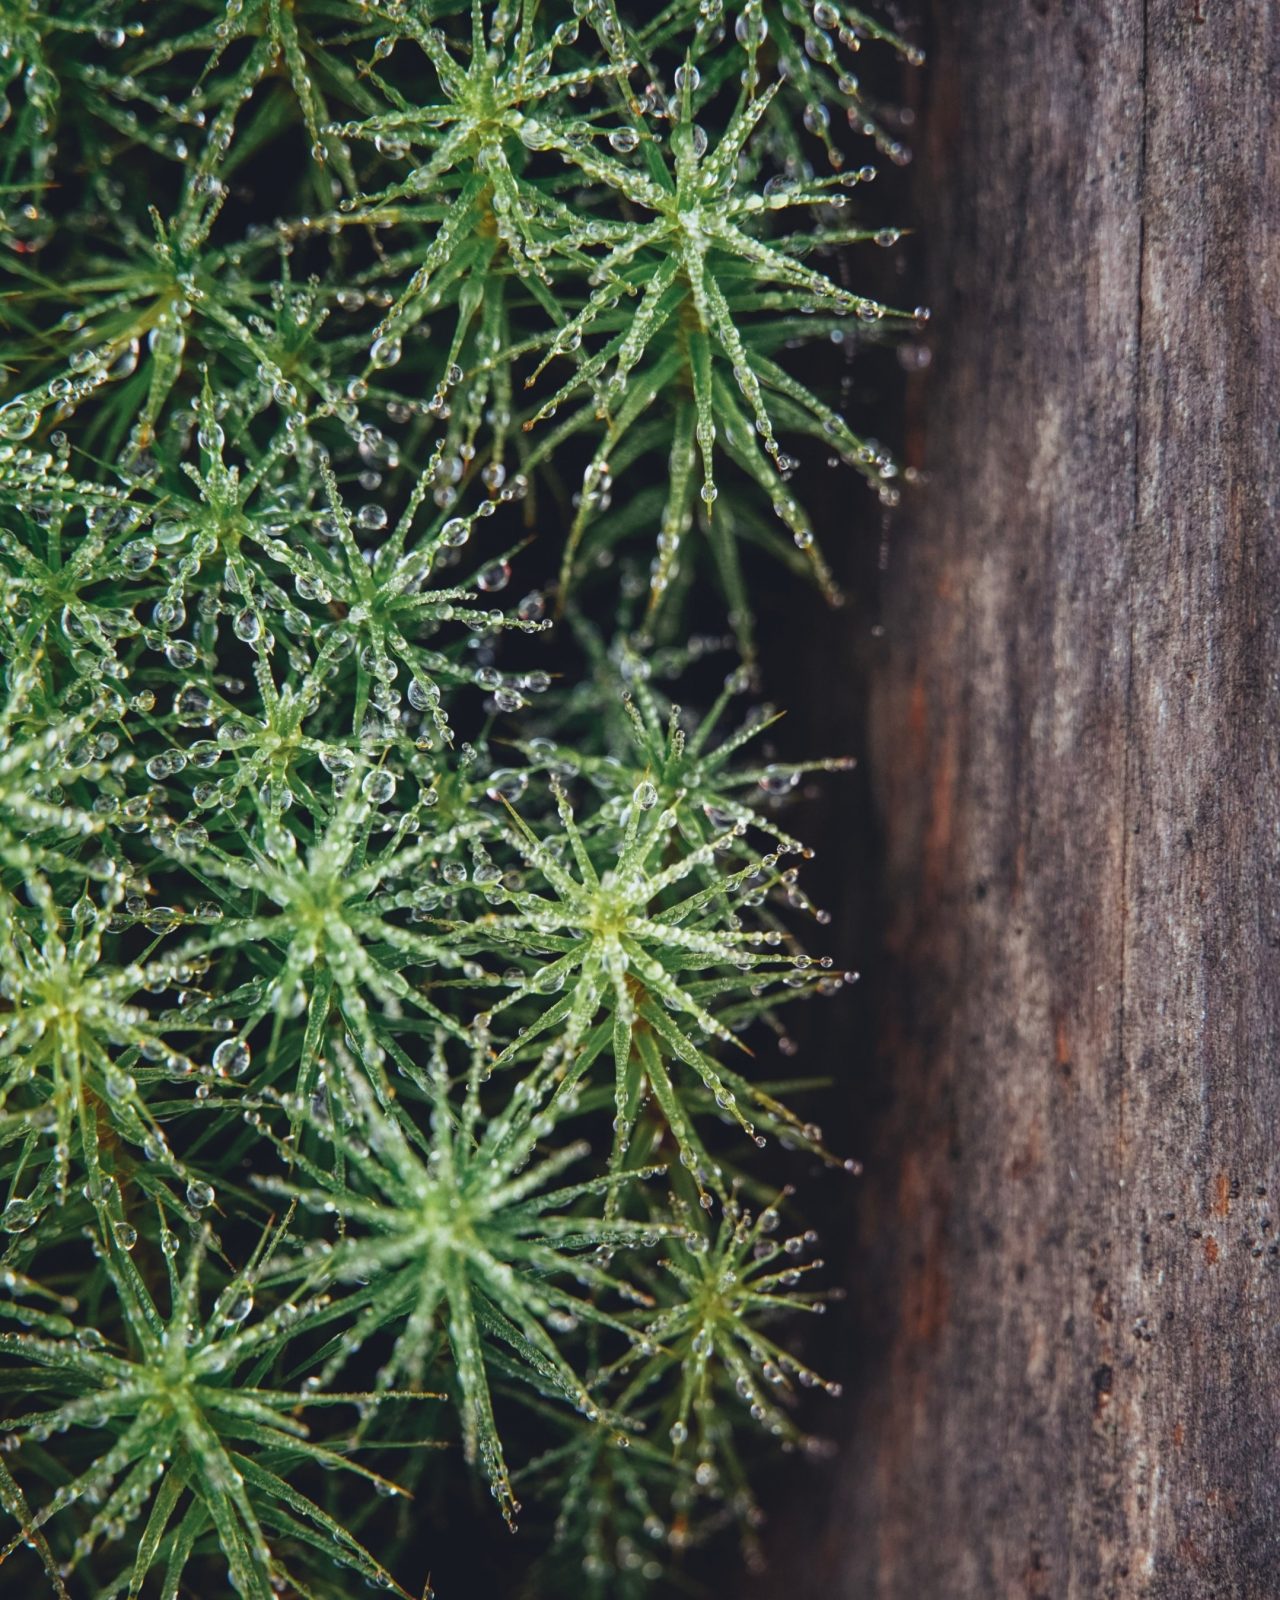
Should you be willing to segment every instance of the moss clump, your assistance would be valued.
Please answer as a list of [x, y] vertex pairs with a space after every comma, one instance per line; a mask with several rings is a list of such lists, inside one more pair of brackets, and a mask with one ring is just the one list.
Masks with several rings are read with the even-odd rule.
[[[772, 1325], [821, 1308], [810, 1232], [785, 1237], [762, 1145], [834, 1161], [743, 1046], [788, 1002], [844, 981], [799, 944], [801, 848], [779, 813], [807, 769], [772, 760], [769, 713], [734, 711], [757, 678], [745, 547], [760, 545], [834, 595], [787, 452], [816, 445], [891, 501], [897, 469], [794, 364], [797, 344], [876, 339], [913, 321], [850, 285], [860, 242], [896, 238], [851, 216], [875, 167], [845, 159], [832, 111], [892, 159], [902, 155], [850, 72], [864, 40], [913, 52], [861, 12], [788, 0], [547, 2], [6, 0], [0, 11], [4, 296], [0, 303], [0, 634], [0, 1228], [6, 1575], [39, 1568], [56, 1596], [347, 1596], [352, 1582], [421, 1595], [436, 1541], [458, 1543], [459, 1449], [512, 1525], [527, 1499], [532, 1593], [653, 1594], [689, 1545], [759, 1517], [747, 1474], [758, 1443], [812, 1447], [792, 1400], [820, 1381]], [[689, 636], [706, 614], [728, 622], [728, 638]]]

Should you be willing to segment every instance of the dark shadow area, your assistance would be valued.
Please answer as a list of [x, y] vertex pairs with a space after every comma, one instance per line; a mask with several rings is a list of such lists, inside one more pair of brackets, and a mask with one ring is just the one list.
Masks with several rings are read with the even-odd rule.
[[[877, 1223], [878, 1193], [891, 1183], [900, 1153], [891, 1128], [895, 1104], [893, 1051], [883, 1036], [889, 996], [903, 985], [886, 937], [891, 920], [883, 871], [883, 837], [868, 749], [870, 687], [886, 653], [881, 594], [923, 489], [921, 406], [937, 336], [933, 325], [891, 348], [865, 350], [849, 367], [845, 403], [858, 425], [890, 444], [903, 470], [900, 506], [882, 509], [844, 474], [830, 474], [830, 490], [814, 498], [814, 523], [847, 597], [835, 611], [761, 584], [768, 605], [761, 618], [763, 677], [773, 699], [788, 707], [796, 742], [806, 750], [847, 752], [858, 759], [854, 773], [813, 786], [802, 831], [817, 853], [807, 878], [832, 916], [829, 944], [838, 964], [859, 972], [860, 982], [835, 1005], [807, 1008], [795, 1026], [801, 1064], [832, 1079], [815, 1111], [833, 1149], [853, 1156], [864, 1169], [856, 1180], [824, 1171], [805, 1183], [806, 1220], [820, 1232], [828, 1280], [839, 1286], [828, 1316], [800, 1329], [804, 1358], [844, 1388], [841, 1398], [808, 1398], [806, 1423], [832, 1446], [831, 1458], [775, 1457], [759, 1472], [758, 1492], [769, 1518], [763, 1537], [767, 1566], [742, 1586], [750, 1600], [796, 1600], [819, 1595], [833, 1599], [847, 1533], [838, 1509], [841, 1483], [855, 1471], [860, 1414], [884, 1373], [897, 1316], [883, 1289], [893, 1276], [894, 1241]], [[926, 302], [929, 207], [922, 173], [915, 163], [904, 168], [882, 167], [873, 212], [909, 230], [893, 250], [847, 251], [846, 274], [889, 303], [906, 307]], [[879, 97], [906, 110], [900, 134], [920, 158], [931, 71], [865, 57], [862, 65], [886, 72]], [[914, 20], [908, 36], [930, 51], [926, 19]]]

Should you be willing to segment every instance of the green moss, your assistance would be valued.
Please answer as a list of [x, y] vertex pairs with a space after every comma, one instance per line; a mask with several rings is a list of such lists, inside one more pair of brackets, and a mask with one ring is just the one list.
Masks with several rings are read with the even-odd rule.
[[[892, 500], [895, 464], [849, 426], [795, 347], [881, 339], [914, 321], [854, 287], [861, 243], [897, 238], [851, 215], [874, 171], [846, 151], [904, 155], [850, 71], [863, 40], [914, 53], [859, 11], [796, 0], [674, 0], [661, 7], [569, 0], [217, 0], [0, 0], [0, 243], [8, 265], [0, 313], [0, 1221], [1, 1557], [16, 1580], [33, 1563], [57, 1596], [347, 1596], [352, 1581], [421, 1595], [435, 1544], [498, 1538], [481, 1512], [459, 1534], [459, 1451], [513, 1526], [524, 1499], [531, 1592], [646, 1595], [679, 1578], [689, 1548], [733, 1525], [753, 1550], [752, 1462], [778, 1444], [815, 1449], [795, 1401], [822, 1380], [789, 1350], [787, 1319], [823, 1308], [809, 1232], [775, 1243], [774, 1148], [837, 1161], [751, 1054], [789, 1000], [838, 990], [844, 978], [801, 946], [800, 846], [780, 812], [810, 766], [773, 759], [773, 711], [730, 712], [757, 679], [747, 545], [765, 548], [834, 597], [790, 450], [814, 447]], [[689, 635], [710, 616], [732, 640]]]

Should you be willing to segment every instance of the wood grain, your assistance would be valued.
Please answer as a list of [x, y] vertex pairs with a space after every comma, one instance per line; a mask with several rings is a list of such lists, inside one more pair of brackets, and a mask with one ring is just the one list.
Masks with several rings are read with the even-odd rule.
[[1191, 0], [936, 0], [929, 97], [917, 161], [939, 353], [912, 415], [913, 457], [931, 476], [906, 514], [887, 581], [884, 653], [871, 671], [870, 754], [882, 831], [887, 958], [881, 969], [879, 1069], [893, 1100], [868, 1134], [854, 1277], [862, 1359], [836, 1495], [803, 1559], [790, 1549], [776, 1581], [789, 1600], [1099, 1600], [1273, 1600], [1280, 1591], [1280, 1280], [1275, 1213], [1280, 1197], [1280, 744], [1276, 736], [1280, 641], [1280, 333], [1280, 5]]

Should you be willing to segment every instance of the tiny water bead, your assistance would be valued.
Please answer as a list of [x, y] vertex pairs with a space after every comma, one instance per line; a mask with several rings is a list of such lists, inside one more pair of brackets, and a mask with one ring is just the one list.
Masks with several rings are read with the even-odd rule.
[[16, 441], [28, 438], [34, 433], [40, 424], [41, 418], [40, 411], [34, 407], [17, 402], [12, 402], [0, 409], [0, 438]]
[[477, 577], [477, 587], [484, 592], [495, 592], [506, 587], [511, 577], [511, 568], [509, 563], [503, 561], [493, 563], [481, 570]]
[[255, 1304], [253, 1293], [247, 1289], [238, 1290], [227, 1303], [223, 1311], [223, 1321], [229, 1325], [237, 1325], [246, 1321], [252, 1313]]
[[11, 1234], [24, 1234], [33, 1227], [39, 1218], [39, 1209], [30, 1202], [19, 1200], [10, 1200], [0, 1214], [0, 1229]]
[[212, 1060], [215, 1070], [232, 1077], [243, 1077], [249, 1070], [251, 1063], [251, 1053], [249, 1045], [243, 1039], [228, 1039], [220, 1042], [214, 1049]]
[[366, 774], [361, 783], [361, 792], [367, 800], [376, 805], [385, 804], [393, 798], [396, 788], [396, 779], [393, 773], [384, 769], [374, 769]]
[[518, 769], [500, 768], [493, 771], [490, 776], [486, 788], [488, 798], [513, 804], [520, 800], [528, 787], [529, 778], [527, 773]]

